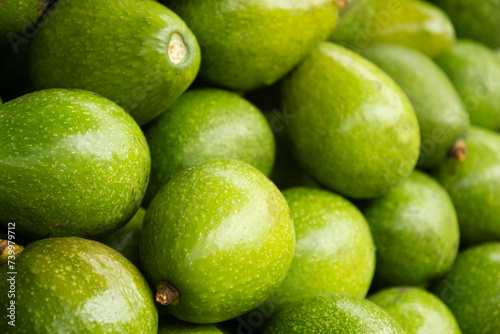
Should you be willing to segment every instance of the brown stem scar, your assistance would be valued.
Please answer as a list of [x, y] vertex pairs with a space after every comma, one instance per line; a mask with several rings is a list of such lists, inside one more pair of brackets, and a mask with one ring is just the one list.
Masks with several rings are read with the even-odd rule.
[[164, 305], [178, 305], [180, 301], [180, 294], [176, 287], [175, 286], [168, 282], [160, 282], [157, 286], [156, 301], [161, 304]]
[[449, 151], [448, 155], [454, 158], [458, 161], [462, 161], [466, 158], [467, 152], [467, 147], [466, 143], [464, 139], [460, 138], [460, 139], [456, 140], [453, 145]]

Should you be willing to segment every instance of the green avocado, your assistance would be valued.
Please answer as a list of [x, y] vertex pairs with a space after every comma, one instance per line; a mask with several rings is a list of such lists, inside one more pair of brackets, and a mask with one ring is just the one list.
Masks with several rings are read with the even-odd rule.
[[218, 329], [215, 325], [209, 324], [201, 325], [188, 323], [177, 321], [176, 322], [172, 322], [165, 325], [160, 326], [158, 334], [222, 334], [223, 332]]
[[[43, 239], [28, 245], [15, 261], [15, 274], [6, 266], [0, 267], [0, 303], [4, 311], [14, 303], [14, 311], [7, 311], [14, 316], [0, 322], [0, 330], [12, 333], [145, 333], [157, 334], [158, 316], [149, 286], [139, 271], [129, 261], [116, 251], [98, 242], [75, 237]], [[15, 296], [9, 297], [7, 291], [12, 288], [11, 284], [15, 284]], [[9, 325], [6, 321], [14, 321], [15, 326]]]
[[417, 162], [420, 145], [420, 133], [416, 116], [409, 100], [393, 80], [373, 64], [353, 52], [329, 42], [324, 42], [316, 49], [284, 80], [282, 102], [292, 116], [286, 128], [294, 154], [303, 169], [322, 185], [351, 198], [372, 198], [382, 195], [410, 174]]
[[16, 222], [16, 231], [27, 238], [40, 238], [56, 236], [81, 236], [92, 237], [106, 234], [117, 229], [130, 220], [138, 209], [144, 195], [150, 172], [150, 155], [146, 140], [140, 128], [124, 110], [114, 103], [93, 93], [81, 90], [52, 89], [32, 93], [6, 103], [0, 106], [0, 188], [0, 223], [6, 225], [10, 222]]
[[453, 315], [447, 307], [440, 299], [423, 289], [414, 287], [397, 287], [381, 291], [367, 298], [376, 304], [392, 316], [401, 326], [407, 334], [438, 334], [460, 334], [461, 332], [456, 320]]
[[500, 203], [500, 134], [488, 130], [475, 127], [471, 127], [468, 137], [468, 152], [464, 161], [459, 162], [450, 158], [432, 174], [448, 191], [456, 209], [461, 232], [461, 244], [467, 245], [489, 241], [500, 240], [500, 217], [499, 213]]
[[[441, 164], [454, 148], [462, 143], [469, 127], [469, 116], [458, 93], [444, 72], [430, 59], [418, 51], [401, 46], [386, 44], [380, 44], [366, 48], [361, 54], [374, 63], [391, 76], [396, 83], [403, 89], [413, 106], [419, 122], [422, 143], [420, 151], [418, 166], [425, 169], [433, 168]], [[463, 152], [455, 150], [459, 154], [463, 154]]]
[[251, 310], [266, 300], [284, 279], [292, 261], [295, 243], [295, 235], [290, 210], [284, 197], [269, 179], [254, 167], [236, 160], [211, 160], [180, 173], [161, 189], [151, 203], [147, 211], [140, 242], [140, 255], [142, 267], [151, 284], [157, 287], [157, 301], [166, 306], [169, 313], [181, 320], [197, 323], [214, 323], [231, 319]]
[[366, 333], [389, 334], [401, 334], [405, 333], [394, 319], [390, 316], [386, 312], [370, 301], [353, 296], [341, 294], [324, 294], [318, 296], [307, 298], [290, 306], [278, 314], [271, 322], [269, 326], [264, 332], [264, 334], [290, 334], [294, 333], [301, 334], [307, 333], [328, 334], [353, 334]]
[[283, 303], [296, 302], [306, 297], [311, 297], [324, 293], [344, 293], [361, 297], [365, 297], [371, 283], [375, 268], [375, 248], [367, 221], [355, 206], [338, 195], [320, 189], [292, 188], [283, 192], [291, 210], [296, 234], [296, 244], [294, 258], [285, 279], [279, 288], [274, 294], [275, 299]]
[[480, 42], [489, 47], [494, 48], [500, 47], [500, 0], [483, 0], [479, 1], [467, 0], [430, 0], [444, 10], [448, 14], [456, 29], [456, 32], [459, 38], [471, 39]]
[[496, 131], [500, 131], [500, 85], [499, 81], [500, 75], [500, 58], [496, 55], [494, 51], [478, 43], [464, 40], [459, 40], [451, 52], [436, 59], [437, 63], [447, 74], [456, 88], [466, 106], [470, 116], [471, 123], [475, 125]]
[[374, 200], [364, 208], [364, 214], [370, 225], [377, 252], [377, 264], [375, 274], [375, 281], [379, 286], [408, 285], [424, 285], [443, 276], [451, 267], [457, 255], [459, 243], [459, 230], [456, 213], [449, 195], [435, 180], [423, 173], [416, 171], [411, 174], [409, 178], [392, 189], [382, 197]]
[[104, 237], [102, 237], [97, 240], [116, 250], [124, 256], [137, 267], [140, 268], [139, 246], [140, 234], [142, 230], [143, 223], [146, 211], [142, 208], [139, 209], [132, 219], [124, 226], [118, 230]]
[[23, 31], [31, 27], [38, 19], [42, 15], [48, 4], [49, 0], [4, 0], [0, 2], [0, 44], [10, 41], [15, 41]]
[[460, 253], [455, 264], [446, 277], [432, 289], [451, 310], [464, 334], [497, 334], [500, 326], [500, 243], [487, 243], [466, 250]]
[[198, 39], [203, 54], [200, 72], [200, 76], [209, 83], [235, 90], [250, 90], [274, 83], [284, 76], [306, 57], [310, 51], [329, 36], [334, 29], [338, 16], [337, 8], [334, 0], [244, 0], [169, 0], [169, 5], [187, 24]]
[[45, 25], [39, 30], [30, 47], [29, 64], [30, 77], [37, 89], [56, 88], [74, 88], [83, 89], [97, 93], [117, 103], [133, 116], [139, 125], [145, 124], [165, 111], [189, 86], [198, 72], [200, 61], [200, 50], [194, 35], [177, 15], [164, 6], [155, 1], [147, 0], [95, 0], [91, 1], [68, 0], [60, 1], [48, 15]]
[[217, 89], [199, 89], [189, 91], [179, 98], [170, 109], [155, 120], [146, 128], [145, 133], [151, 152], [152, 165], [151, 180], [146, 193], [145, 204], [147, 206], [161, 187], [168, 182], [178, 173], [184, 169], [195, 166], [207, 160], [222, 158], [228, 158], [240, 160], [254, 166], [267, 176], [271, 173], [275, 156], [275, 144], [272, 132], [265, 118], [257, 108], [237, 94]]
[[397, 44], [418, 50], [427, 55], [433, 57], [449, 52], [455, 43], [455, 32], [451, 21], [443, 11], [434, 5], [424, 1], [408, 0], [353, 0], [342, 12], [337, 26], [330, 38], [331, 41], [344, 45], [356, 51], [362, 50], [370, 45], [382, 43]]

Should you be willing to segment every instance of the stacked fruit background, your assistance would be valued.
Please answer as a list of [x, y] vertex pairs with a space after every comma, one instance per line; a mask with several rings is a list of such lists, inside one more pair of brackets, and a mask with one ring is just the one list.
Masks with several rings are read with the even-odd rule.
[[70, 0], [2, 0], [0, 8], [0, 112], [0, 331], [8, 333], [201, 333], [328, 334], [357, 333], [500, 334], [500, 0]]

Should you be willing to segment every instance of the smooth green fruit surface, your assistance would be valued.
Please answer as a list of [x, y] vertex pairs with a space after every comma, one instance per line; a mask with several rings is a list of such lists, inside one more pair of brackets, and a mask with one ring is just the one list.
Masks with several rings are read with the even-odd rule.
[[451, 268], [458, 252], [459, 240], [459, 230], [456, 213], [450, 198], [444, 189], [434, 180], [425, 174], [416, 171], [411, 174], [409, 178], [395, 187], [385, 195], [375, 200], [364, 209], [364, 213], [370, 225], [377, 252], [375, 279], [378, 284], [383, 286], [392, 285], [416, 285], [425, 284], [441, 277]]
[[141, 130], [131, 117], [113, 102], [89, 92], [80, 90], [53, 89], [32, 93], [11, 101], [0, 106], [0, 180], [0, 222], [5, 225], [9, 222], [16, 222], [16, 232], [27, 237], [38, 238], [54, 236], [94, 236], [103, 235], [117, 229], [131, 219], [139, 207], [147, 185], [150, 169], [150, 156], [146, 140]]
[[17, 34], [21, 33], [23, 30], [28, 28], [37, 21], [44, 11], [49, 1], [47, 0], [5, 0], [0, 2], [0, 44], [17, 38]]
[[344, 45], [354, 50], [359, 51], [371, 45], [383, 43], [397, 44], [418, 50], [427, 55], [433, 57], [449, 52], [455, 43], [455, 33], [453, 25], [445, 13], [436, 6], [424, 1], [408, 0], [394, 0], [390, 1], [384, 0], [353, 0], [342, 12], [337, 26], [330, 38], [331, 41]]
[[375, 303], [390, 314], [401, 326], [407, 334], [460, 334], [461, 332], [456, 320], [453, 315], [440, 299], [423, 289], [411, 287], [398, 287], [389, 289], [383, 290], [369, 297], [369, 300]]
[[447, 276], [439, 283], [433, 289], [437, 296], [445, 302], [454, 314], [463, 334], [497, 334], [500, 326], [500, 243], [488, 243], [468, 249], [460, 253], [454, 266]]
[[424, 168], [434, 168], [444, 161], [457, 140], [465, 138], [469, 125], [469, 117], [461, 99], [454, 87], [444, 72], [430, 59], [420, 52], [402, 46], [386, 44], [382, 44], [369, 47], [363, 51], [362, 55], [374, 63], [387, 73], [403, 90], [412, 103], [419, 122], [422, 143], [420, 151], [418, 166]]
[[500, 215], [498, 214], [500, 206], [500, 134], [476, 127], [471, 127], [468, 137], [468, 152], [464, 161], [459, 162], [450, 157], [433, 175], [444, 187], [448, 191], [456, 209], [461, 233], [461, 242], [466, 245], [488, 241], [500, 240]]
[[[15, 261], [15, 326], [7, 325], [8, 318], [2, 320], [0, 328], [12, 333], [157, 333], [158, 325], [158, 317], [150, 288], [142, 275], [129, 261], [116, 251], [98, 242], [74, 237], [44, 239], [28, 245]], [[0, 271], [1, 278], [0, 285], [0, 302], [4, 311], [14, 299], [8, 297], [10, 282], [6, 279], [12, 277], [7, 266], [1, 266]]]
[[382, 195], [410, 174], [418, 159], [420, 143], [419, 125], [410, 102], [398, 86], [389, 77], [373, 64], [353, 52], [325, 41], [304, 60], [283, 82], [283, 104], [292, 116], [286, 129], [296, 158], [303, 168], [321, 184], [346, 196], [356, 198], [372, 198]]
[[464, 0], [431, 0], [437, 5], [445, 11], [451, 19], [456, 30], [458, 37], [470, 39], [478, 41], [491, 48], [495, 48], [500, 47], [500, 0], [484, 0], [480, 1]]
[[291, 210], [296, 234], [296, 244], [294, 257], [292, 264], [284, 281], [274, 295], [282, 301], [294, 302], [323, 293], [344, 293], [361, 297], [365, 297], [372, 280], [375, 267], [375, 249], [368, 224], [365, 219], [356, 207], [348, 201], [337, 195], [324, 190], [303, 188], [292, 188], [283, 192]]
[[168, 5], [182, 18], [197, 37], [203, 54], [200, 72], [201, 77], [210, 83], [236, 90], [249, 90], [272, 84], [289, 72], [314, 48], [331, 34], [337, 20], [337, 8], [333, 0], [303, 0], [299, 1], [277, 0], [218, 0], [214, 1], [198, 0], [171, 0]]
[[478, 43], [464, 40], [459, 40], [453, 49], [451, 53], [444, 55], [436, 60], [438, 64], [447, 74], [456, 88], [467, 108], [470, 118], [472, 124], [497, 131], [500, 131], [500, 85], [499, 81], [500, 75], [500, 58], [490, 49]]
[[114, 1], [100, 0], [89, 1], [70, 0], [59, 2], [50, 18], [38, 32], [30, 47], [30, 76], [37, 89], [56, 88], [75, 88], [89, 90], [108, 98], [123, 107], [142, 126], [166, 110], [188, 87], [194, 79], [199, 69], [200, 59], [199, 47], [194, 36], [181, 19], [174, 13], [156, 1], [118, 0]]
[[217, 89], [200, 89], [187, 92], [166, 112], [149, 125], [145, 133], [151, 151], [152, 165], [151, 180], [147, 191], [145, 200], [148, 204], [161, 187], [182, 170], [211, 159], [228, 158], [240, 160], [254, 166], [266, 175], [270, 174], [274, 162], [275, 150], [275, 144], [272, 132], [265, 118], [257, 108], [237, 94]]
[[205, 325], [200, 325], [188, 323], [180, 322], [175, 322], [163, 325], [159, 328], [158, 334], [222, 334], [223, 332], [221, 331], [214, 325], [209, 324]]
[[306, 299], [290, 306], [275, 317], [264, 333], [269, 334], [313, 333], [322, 334], [332, 333], [341, 334], [376, 333], [379, 334], [402, 334], [404, 332], [395, 320], [383, 310], [373, 303], [367, 300], [348, 295], [340, 294], [325, 294]]
[[260, 172], [248, 164], [234, 160], [212, 160], [182, 172], [160, 190], [149, 206], [141, 236], [140, 253], [142, 266], [151, 283], [156, 286], [161, 282], [170, 282], [180, 292], [180, 304], [166, 306], [169, 313], [182, 320], [197, 323], [215, 323], [236, 317], [254, 308], [267, 299], [283, 280], [292, 260], [295, 243], [295, 237], [291, 214], [285, 199], [275, 186]]

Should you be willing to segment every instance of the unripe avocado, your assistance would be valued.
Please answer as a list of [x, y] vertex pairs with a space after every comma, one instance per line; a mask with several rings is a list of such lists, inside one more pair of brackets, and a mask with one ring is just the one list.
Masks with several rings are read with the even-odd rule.
[[15, 40], [17, 34], [21, 33], [24, 29], [28, 28], [38, 20], [38, 19], [43, 13], [49, 1], [47, 0], [4, 0], [0, 2], [0, 44], [5, 43], [11, 40]]
[[147, 211], [140, 242], [140, 256], [143, 269], [152, 284], [157, 287], [157, 301], [166, 306], [169, 313], [182, 320], [197, 323], [213, 323], [228, 320], [243, 314], [265, 301], [284, 279], [293, 257], [295, 237], [291, 214], [285, 198], [266, 176], [252, 166], [236, 160], [211, 160], [180, 173], [160, 190], [151, 203]]
[[471, 127], [468, 137], [468, 152], [464, 161], [460, 162], [450, 158], [432, 174], [441, 183], [448, 192], [456, 209], [461, 233], [461, 244], [466, 245], [488, 241], [500, 240], [500, 217], [499, 213], [500, 203], [500, 134], [488, 130], [475, 127]]
[[[8, 325], [6, 316], [0, 323], [0, 330], [12, 333], [145, 333], [157, 334], [158, 316], [150, 289], [144, 277], [129, 261], [116, 251], [98, 242], [75, 237], [43, 239], [28, 245], [15, 261], [16, 274], [12, 274], [6, 265], [0, 268], [0, 303], [4, 310], [15, 300], [15, 326]], [[15, 276], [15, 299], [7, 297], [11, 281], [6, 280]]]
[[401, 326], [407, 334], [460, 334], [461, 332], [456, 320], [451, 312], [441, 300], [432, 294], [420, 288], [410, 287], [398, 287], [384, 290], [383, 290], [369, 297], [369, 300], [375, 303], [393, 317]]
[[487, 243], [466, 250], [460, 253], [452, 269], [445, 278], [432, 289], [451, 310], [464, 334], [497, 334], [500, 326], [500, 243]]
[[200, 61], [199, 47], [193, 34], [176, 14], [157, 2], [149, 0], [94, 0], [90, 1], [66, 0], [57, 4], [52, 15], [39, 30], [30, 47], [30, 76], [37, 89], [56, 88], [74, 88], [88, 90], [99, 94], [117, 103], [130, 113], [140, 126], [145, 124], [165, 111], [189, 86], [198, 72]]
[[57, 236], [100, 236], [117, 229], [130, 220], [138, 209], [144, 195], [150, 171], [150, 156], [146, 140], [140, 128], [124, 110], [114, 103], [90, 92], [79, 90], [52, 89], [32, 93], [11, 101], [0, 106], [0, 192], [0, 222], [5, 225], [16, 221], [16, 231], [25, 237], [38, 238]]
[[152, 163], [151, 180], [146, 193], [145, 202], [146, 207], [161, 187], [182, 170], [212, 159], [227, 158], [240, 160], [254, 166], [266, 175], [270, 174], [274, 162], [275, 152], [275, 144], [272, 132], [265, 118], [257, 108], [243, 98], [234, 93], [217, 89], [200, 89], [189, 91], [179, 98], [173, 106], [148, 126], [145, 133], [151, 152]]
[[466, 106], [470, 116], [471, 123], [475, 125], [496, 131], [500, 131], [500, 58], [493, 51], [478, 43], [464, 40], [459, 40], [451, 52], [436, 59], [437, 63], [447, 74], [456, 88]]
[[382, 195], [410, 174], [416, 164], [419, 155], [420, 137], [419, 126], [411, 103], [396, 83], [376, 66], [353, 52], [329, 42], [324, 42], [307, 57], [283, 82], [283, 105], [293, 117], [286, 128], [294, 154], [304, 170], [324, 186], [351, 198], [372, 198]]
[[374, 200], [363, 209], [370, 226], [377, 251], [375, 281], [379, 286], [402, 285], [424, 285], [441, 277], [449, 271], [457, 255], [459, 243], [459, 230], [456, 213], [449, 195], [435, 180], [423, 173], [414, 171], [408, 179], [399, 184], [382, 197]]
[[302, 301], [291, 305], [275, 317], [263, 334], [290, 334], [294, 333], [301, 334], [307, 333], [322, 334], [353, 334], [366, 333], [389, 334], [401, 334], [405, 333], [394, 319], [386, 312], [370, 301], [353, 296], [341, 294], [325, 294], [310, 298], [307, 298]]
[[218, 329], [215, 325], [209, 324], [202, 325], [196, 324], [187, 323], [178, 321], [179, 322], [174, 322], [170, 323], [160, 326], [158, 334], [222, 334], [223, 332]]
[[451, 21], [443, 11], [434, 5], [424, 1], [410, 0], [354, 0], [343, 10], [337, 26], [330, 38], [331, 41], [344, 45], [356, 51], [362, 50], [370, 45], [384, 43], [403, 45], [420, 51], [428, 56], [433, 57], [449, 52], [455, 43], [455, 32]]
[[280, 0], [217, 0], [213, 1], [199, 0], [169, 0], [169, 5], [187, 24], [198, 39], [203, 54], [200, 72], [200, 76], [209, 83], [235, 90], [250, 90], [274, 83], [284, 76], [306, 57], [310, 51], [329, 36], [334, 29], [338, 16], [336, 4], [334, 0], [302, 0], [298, 1]]
[[418, 51], [401, 46], [386, 44], [378, 44], [365, 49], [361, 54], [374, 63], [387, 73], [403, 90], [411, 102], [417, 116], [419, 123], [422, 142], [418, 166], [426, 169], [435, 167], [442, 163], [450, 153], [454, 153], [457, 159], [463, 158], [465, 147], [461, 149], [456, 146], [462, 145], [469, 126], [469, 116], [458, 93], [444, 72], [430, 59]]

